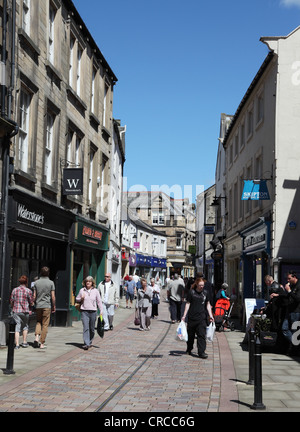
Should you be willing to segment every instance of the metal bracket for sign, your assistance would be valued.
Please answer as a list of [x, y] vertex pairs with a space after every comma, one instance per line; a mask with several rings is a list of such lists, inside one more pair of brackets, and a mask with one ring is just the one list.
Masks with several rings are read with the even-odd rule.
[[80, 167], [80, 164], [77, 164], [67, 160], [68, 159], [64, 159], [60, 158], [60, 165], [61, 167], [65, 167], [68, 168], [70, 166], [76, 167]]

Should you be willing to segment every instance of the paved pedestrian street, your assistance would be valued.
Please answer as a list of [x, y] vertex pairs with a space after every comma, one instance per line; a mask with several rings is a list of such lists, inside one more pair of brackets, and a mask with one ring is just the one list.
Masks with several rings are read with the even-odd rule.
[[[187, 419], [196, 413], [239, 412], [255, 412], [251, 407], [254, 401], [254, 386], [247, 385], [249, 371], [247, 346], [242, 345], [244, 333], [240, 331], [228, 332], [217, 332], [213, 343], [207, 343], [208, 358], [204, 360], [198, 358], [195, 344], [192, 356], [185, 354], [186, 344], [176, 340], [176, 324], [170, 324], [168, 303], [163, 300], [159, 306], [159, 318], [151, 321], [151, 331], [141, 331], [133, 322], [135, 309], [126, 309], [124, 300], [116, 312], [113, 331], [106, 331], [103, 340], [97, 334], [92, 348], [87, 351], [82, 350], [82, 322], [75, 322], [71, 328], [51, 327], [46, 340], [47, 350], [41, 350], [32, 348], [34, 337], [33, 331], [29, 335], [28, 341], [31, 346], [14, 351], [14, 375], [0, 375], [0, 412], [41, 412], [60, 413], [64, 412], [107, 413], [108, 422], [117, 422], [121, 413], [137, 413], [141, 415], [167, 413], [171, 416], [180, 413]], [[272, 353], [263, 353], [263, 401], [266, 407], [265, 412], [300, 411], [300, 384], [299, 359]], [[0, 350], [1, 370], [5, 369], [7, 352], [7, 348]]]
[[[106, 332], [103, 339], [96, 337], [92, 348], [86, 352], [81, 349], [82, 333], [81, 323], [75, 323], [75, 329], [70, 330], [66, 329], [50, 328], [46, 343], [48, 350], [42, 351], [31, 347], [15, 351], [14, 369], [17, 374], [8, 376], [2, 375], [0, 383], [0, 412], [24, 411], [43, 412], [165, 412], [197, 412], [218, 411], [222, 408], [220, 395], [221, 383], [219, 343], [217, 339], [207, 345], [208, 360], [199, 359], [197, 355], [189, 356], [185, 354], [186, 344], [176, 340], [176, 325], [170, 324], [168, 306], [168, 302], [160, 302], [158, 319], [151, 320], [151, 331], [141, 331], [133, 323], [133, 309], [124, 309], [116, 312], [116, 317], [122, 314], [124, 321], [116, 325], [113, 331]], [[59, 333], [61, 339], [53, 341], [52, 333]], [[64, 347], [68, 347], [69, 351], [57, 356]], [[21, 362], [25, 354], [27, 366]], [[1, 358], [4, 358], [4, 350], [1, 350]], [[35, 367], [30, 371], [30, 364]], [[231, 408], [237, 410], [236, 404]]]

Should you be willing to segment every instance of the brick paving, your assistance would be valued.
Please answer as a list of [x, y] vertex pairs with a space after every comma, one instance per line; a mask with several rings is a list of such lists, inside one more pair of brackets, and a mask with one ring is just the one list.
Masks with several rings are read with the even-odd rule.
[[[95, 337], [93, 349], [82, 351], [81, 323], [77, 323], [74, 329], [65, 329], [59, 333], [60, 339], [51, 344], [51, 336], [60, 330], [56, 328], [50, 328], [47, 340], [50, 344], [45, 352], [38, 352], [32, 348], [18, 350], [16, 366], [20, 362], [21, 356], [27, 356], [27, 365], [22, 365], [23, 370], [16, 368], [16, 375], [0, 378], [0, 412], [94, 412], [102, 406], [101, 412], [203, 412], [238, 411], [237, 403], [228, 399], [228, 391], [237, 400], [236, 385], [231, 379], [235, 376], [225, 334], [218, 334], [213, 343], [207, 343], [208, 360], [199, 359], [196, 353], [196, 343], [192, 357], [185, 354], [186, 344], [175, 339], [176, 325], [170, 325], [168, 303], [163, 301], [159, 306], [159, 318], [151, 321], [151, 330], [142, 332], [133, 324], [133, 310], [125, 309], [116, 312], [124, 317], [113, 331], [106, 332], [103, 340]], [[225, 356], [229, 356], [229, 376], [223, 382], [220, 351], [220, 345]], [[30, 357], [37, 366], [29, 370]], [[165, 335], [163, 342], [159, 344]]]

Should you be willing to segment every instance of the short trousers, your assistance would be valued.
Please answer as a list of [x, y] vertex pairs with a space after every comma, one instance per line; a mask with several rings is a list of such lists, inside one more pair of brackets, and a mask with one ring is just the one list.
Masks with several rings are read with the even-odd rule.
[[130, 299], [132, 302], [134, 298], [134, 293], [129, 293], [127, 290], [126, 293], [126, 300]]
[[16, 332], [20, 333], [22, 329], [22, 331], [28, 331], [29, 327], [28, 325], [29, 321], [29, 313], [15, 313], [14, 312], [13, 317], [16, 323], [15, 332]]

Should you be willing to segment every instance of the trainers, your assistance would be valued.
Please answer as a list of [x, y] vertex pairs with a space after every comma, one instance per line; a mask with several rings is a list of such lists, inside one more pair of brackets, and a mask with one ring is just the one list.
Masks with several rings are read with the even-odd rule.
[[26, 348], [30, 345], [27, 343], [22, 343], [22, 345], [20, 345], [24, 348]]
[[21, 346], [17, 345], [16, 344], [15, 349], [20, 349], [20, 347]]

